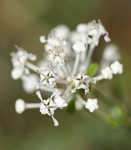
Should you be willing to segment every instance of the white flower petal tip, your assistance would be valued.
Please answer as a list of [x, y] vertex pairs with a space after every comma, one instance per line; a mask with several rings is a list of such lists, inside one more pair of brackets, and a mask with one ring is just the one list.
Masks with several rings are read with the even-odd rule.
[[93, 99], [89, 98], [87, 102], [85, 104], [85, 108], [89, 110], [91, 112], [93, 112], [99, 108], [98, 104], [98, 100], [97, 99]]
[[20, 99], [18, 99], [17, 101], [16, 99], [15, 108], [15, 109], [18, 114], [22, 114], [25, 110], [25, 104], [24, 100]]
[[52, 116], [52, 119], [55, 127], [58, 127], [59, 126], [59, 122], [53, 117], [55, 116]]
[[111, 40], [108, 35], [106, 35], [105, 34], [104, 39], [106, 42], [111, 42]]
[[119, 61], [115, 61], [115, 62], [111, 64], [111, 67], [113, 74], [122, 74], [123, 72], [123, 67], [122, 63], [121, 65]]

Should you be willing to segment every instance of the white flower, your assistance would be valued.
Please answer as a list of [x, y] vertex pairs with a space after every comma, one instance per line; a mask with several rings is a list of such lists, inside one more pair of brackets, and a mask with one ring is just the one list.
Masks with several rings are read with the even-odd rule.
[[23, 74], [28, 72], [28, 70], [29, 69], [25, 68], [25, 64], [26, 64], [28, 59], [32, 61], [35, 61], [36, 60], [36, 56], [35, 56], [32, 54], [28, 53], [21, 48], [17, 47], [18, 49], [19, 50], [15, 53], [11, 53], [11, 58], [12, 56], [11, 62], [12, 60], [13, 69], [11, 73], [13, 79], [16, 79], [14, 80], [21, 78]]
[[115, 61], [120, 59], [120, 54], [117, 46], [113, 44], [111, 44], [107, 46], [104, 51], [103, 58], [105, 61], [109, 61], [110, 62]]
[[44, 85], [48, 87], [55, 87], [56, 83], [55, 75], [54, 75], [53, 71], [52, 71], [48, 69], [40, 69], [40, 82]]
[[41, 101], [40, 106], [40, 113], [44, 115], [46, 115], [46, 114], [51, 117], [55, 126], [58, 126], [59, 125], [58, 121], [54, 118], [54, 113], [57, 108], [52, 100], [52, 99], [49, 98], [46, 100], [43, 99], [41, 94], [39, 91], [36, 93], [38, 97]]
[[53, 36], [61, 40], [67, 39], [70, 33], [70, 31], [68, 27], [64, 25], [58, 25], [57, 27], [56, 25], [56, 29], [55, 27], [51, 32], [51, 36]]
[[106, 42], [110, 42], [110, 37], [109, 39], [108, 33], [105, 29], [100, 20], [99, 19], [98, 24], [95, 20], [89, 23], [88, 24], [88, 34], [91, 38], [90, 37], [91, 41], [90, 39], [90, 44], [94, 44], [96, 47], [99, 43], [99, 41], [100, 37], [104, 35], [104, 38]]
[[75, 101], [75, 106], [76, 110], [78, 110], [79, 111], [80, 109], [81, 111], [84, 105], [83, 99], [79, 96], [77, 96], [77, 99]]
[[51, 62], [53, 66], [60, 65], [64, 65], [65, 61], [64, 62], [65, 54], [66, 53], [62, 52], [57, 51], [59, 52], [55, 51], [50, 51], [49, 55], [48, 56], [48, 60], [51, 61]]
[[14, 67], [18, 66], [25, 65], [26, 62], [29, 58], [29, 60], [34, 61], [36, 60], [36, 56], [32, 54], [28, 53], [24, 50], [18, 47], [17, 46], [18, 50], [16, 53], [11, 53], [12, 61], [12, 63]]
[[31, 74], [27, 76], [24, 76], [22, 77], [23, 85], [24, 90], [28, 93], [33, 93], [36, 89], [38, 85], [38, 78], [35, 74]]
[[64, 40], [60, 40], [54, 37], [49, 38], [51, 37], [49, 37], [47, 41], [47, 44], [45, 46], [45, 50], [47, 51], [48, 55], [48, 59], [52, 64], [53, 65], [63, 65], [64, 63], [65, 56], [66, 54], [67, 46], [65, 41]]
[[15, 108], [16, 112], [20, 114], [22, 114], [25, 110], [25, 103], [22, 99], [18, 99], [17, 101], [16, 99]]
[[52, 109], [50, 103], [51, 105], [51, 103], [49, 99], [46, 100], [42, 100], [40, 104], [40, 113], [44, 115], [46, 115], [46, 114], [50, 116], [54, 115], [54, 111], [57, 109], [52, 107]]
[[22, 66], [20, 67], [16, 67], [11, 71], [11, 75], [14, 80], [16, 80], [22, 77], [24, 71], [24, 67]]
[[17, 46], [15, 47], [19, 50], [15, 53], [11, 53], [11, 59], [13, 67], [11, 73], [12, 79], [21, 79], [23, 86], [24, 90], [29, 93], [36, 92], [37, 96], [41, 101], [38, 103], [24, 103], [23, 99], [18, 99], [15, 106], [16, 108], [16, 112], [21, 113], [26, 109], [34, 109], [39, 108], [41, 115], [47, 115], [52, 118], [54, 125], [58, 127], [59, 123], [54, 117], [56, 109], [63, 109], [68, 106], [70, 101], [74, 100], [76, 110], [80, 110], [84, 107], [89, 109], [90, 113], [99, 108], [97, 101], [97, 99], [92, 99], [90, 98], [86, 101], [88, 97], [89, 97], [93, 94], [92, 89], [92, 85], [96, 84], [98, 80], [99, 81], [105, 79], [112, 79], [113, 75], [117, 74], [121, 74], [123, 71], [123, 67], [118, 61], [120, 58], [117, 47], [113, 45], [109, 45], [105, 49], [99, 69], [96, 75], [92, 77], [87, 76], [87, 72], [91, 71], [89, 67], [91, 66], [93, 53], [95, 49], [98, 45], [101, 37], [104, 37], [105, 42], [109, 42], [110, 40], [108, 33], [100, 21], [94, 21], [77, 25], [76, 29], [72, 31], [65, 25], [60, 25], [53, 28], [46, 38], [44, 35], [40, 36], [40, 41], [44, 46], [44, 54], [42, 58], [37, 65], [31, 63], [30, 61], [36, 61], [36, 56], [32, 54], [27, 52], [21, 48]]
[[98, 104], [97, 99], [93, 99], [89, 98], [87, 102], [85, 103], [85, 107], [87, 110], [88, 108], [90, 112], [94, 112], [95, 109], [96, 111], [99, 107]]
[[111, 64], [111, 67], [113, 74], [122, 74], [123, 72], [123, 65], [118, 62], [120, 61], [115, 61], [115, 62]]
[[77, 41], [79, 42], [74, 43], [72, 49], [73, 47], [73, 50], [77, 53], [78, 53], [86, 51], [86, 46], [83, 42]]
[[19, 50], [15, 53], [11, 53], [12, 59], [12, 63], [14, 67], [22, 65], [24, 65], [28, 57], [28, 55], [26, 51], [22, 50]]
[[101, 71], [103, 79], [110, 79], [108, 80], [112, 79], [112, 71], [110, 67], [105, 67], [105, 68], [101, 70], [103, 71]]
[[61, 96], [60, 97], [60, 92], [59, 91], [55, 91], [52, 95], [51, 97], [52, 101], [54, 101], [55, 106], [56, 104], [56, 108], [60, 108], [61, 109], [67, 106], [67, 103], [65, 99]]
[[75, 93], [77, 89], [84, 89], [85, 90], [85, 94], [87, 94], [89, 91], [89, 84], [90, 80], [88, 76], [83, 74], [78, 74], [74, 79], [73, 77], [74, 88], [72, 90], [73, 93]]
[[45, 36], [40, 36], [40, 41], [41, 43], [45, 43], [46, 41], [46, 40]]

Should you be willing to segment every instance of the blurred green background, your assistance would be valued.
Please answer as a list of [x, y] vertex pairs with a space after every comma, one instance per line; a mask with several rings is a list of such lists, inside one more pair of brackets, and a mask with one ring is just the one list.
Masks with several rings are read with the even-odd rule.
[[[131, 0], [0, 0], [0, 150], [61, 150], [118, 150], [124, 150], [122, 149], [131, 150], [131, 129], [130, 125], [131, 103], [131, 58]], [[28, 101], [32, 101], [37, 102], [36, 96], [25, 94], [20, 81], [14, 81], [11, 79], [10, 72], [12, 68], [9, 53], [15, 50], [14, 45], [16, 44], [39, 56], [42, 55], [42, 46], [39, 41], [39, 36], [43, 34], [47, 34], [52, 28], [58, 24], [67, 24], [72, 30], [76, 24], [90, 21], [93, 19], [101, 19], [101, 20], [110, 34], [112, 41], [118, 45], [120, 49], [124, 66], [124, 73], [121, 77], [117, 77], [112, 81], [107, 81], [106, 83], [102, 83], [99, 88], [103, 91], [105, 95], [109, 95], [112, 97], [111, 101], [115, 101], [118, 107], [122, 105], [128, 115], [126, 123], [121, 123], [117, 122], [117, 124], [107, 122], [101, 117], [90, 115], [84, 111], [71, 114], [64, 111], [60, 111], [55, 114], [60, 123], [60, 127], [56, 128], [52, 125], [51, 119], [46, 116], [41, 116], [38, 110], [32, 111], [27, 111], [21, 115], [16, 114], [14, 108], [14, 103], [17, 98], [23, 98]], [[105, 117], [109, 115], [104, 112]], [[108, 89], [110, 93], [107, 92]]]

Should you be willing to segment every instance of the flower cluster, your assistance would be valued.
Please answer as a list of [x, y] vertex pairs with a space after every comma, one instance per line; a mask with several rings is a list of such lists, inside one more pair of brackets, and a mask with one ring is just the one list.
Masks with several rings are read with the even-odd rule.
[[[96, 97], [90, 97], [91, 89], [91, 85], [96, 83], [101, 80], [108, 79], [112, 79], [113, 75], [120, 74], [123, 72], [123, 67], [119, 61], [120, 57], [118, 49], [114, 44], [110, 44], [105, 48], [103, 56], [101, 62], [97, 71], [91, 75], [90, 72], [92, 64], [92, 56], [95, 49], [98, 45], [101, 37], [104, 37], [105, 42], [110, 42], [109, 34], [108, 33], [100, 21], [93, 21], [86, 24], [81, 24], [77, 25], [76, 30], [72, 31], [65, 25], [60, 25], [51, 30], [48, 36], [40, 36], [40, 41], [43, 46], [45, 51], [44, 53], [45, 55], [41, 61], [36, 66], [31, 62], [37, 59], [35, 55], [28, 53], [21, 48], [17, 46], [17, 53], [11, 53], [11, 59], [13, 67], [11, 74], [14, 80], [21, 79], [24, 90], [29, 93], [36, 93], [37, 97], [40, 102], [38, 103], [27, 104], [21, 99], [17, 99], [15, 107], [17, 113], [23, 113], [27, 109], [39, 108], [41, 115], [47, 115], [51, 117], [55, 126], [59, 126], [59, 122], [55, 119], [54, 114], [57, 109], [63, 109], [69, 105], [70, 101], [74, 100], [75, 104], [76, 110], [80, 110], [84, 108], [91, 112], [93, 112], [99, 108], [98, 101]], [[83, 92], [82, 95], [79, 93]]]

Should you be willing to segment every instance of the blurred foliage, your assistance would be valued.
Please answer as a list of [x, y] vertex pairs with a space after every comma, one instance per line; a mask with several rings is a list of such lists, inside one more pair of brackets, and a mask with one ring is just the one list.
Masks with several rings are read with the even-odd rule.
[[[1, 0], [0, 3], [0, 69], [1, 67], [0, 76], [0, 149], [5, 150], [22, 150], [27, 149], [36, 150], [67, 150], [65, 149], [74, 150], [117, 150], [115, 149], [124, 150], [122, 149], [131, 150], [131, 141], [130, 143], [131, 135], [131, 92], [130, 93], [131, 85], [131, 63], [130, 59], [131, 55], [131, 37], [131, 0], [109, 0], [51, 0], [12, 0]], [[20, 81], [13, 81], [10, 76], [11, 67], [10, 58], [10, 52], [15, 50], [14, 45], [16, 44], [41, 57], [43, 48], [39, 42], [39, 36], [43, 34], [47, 34], [51, 28], [58, 24], [67, 24], [72, 30], [76, 24], [89, 21], [93, 19], [101, 19], [111, 36], [112, 41], [118, 45], [120, 49], [122, 57], [122, 63], [124, 63], [124, 74], [120, 77], [115, 77], [114, 80], [103, 82], [96, 88], [103, 92], [102, 93], [99, 98], [100, 104], [99, 115], [93, 114], [83, 111], [70, 114], [65, 111], [56, 113], [58, 119], [60, 120], [61, 126], [57, 128], [53, 127], [51, 120], [45, 116], [41, 116], [38, 110], [34, 111], [28, 111], [21, 115], [16, 115], [14, 108], [15, 99], [21, 97], [29, 101], [38, 102], [36, 95], [29, 95], [24, 93]], [[96, 57], [95, 59], [99, 61], [101, 54], [96, 49]], [[107, 98], [102, 103], [103, 95]], [[111, 106], [107, 103], [113, 103], [114, 107]], [[71, 110], [74, 104], [70, 104]], [[102, 43], [99, 47], [103, 47]]]

